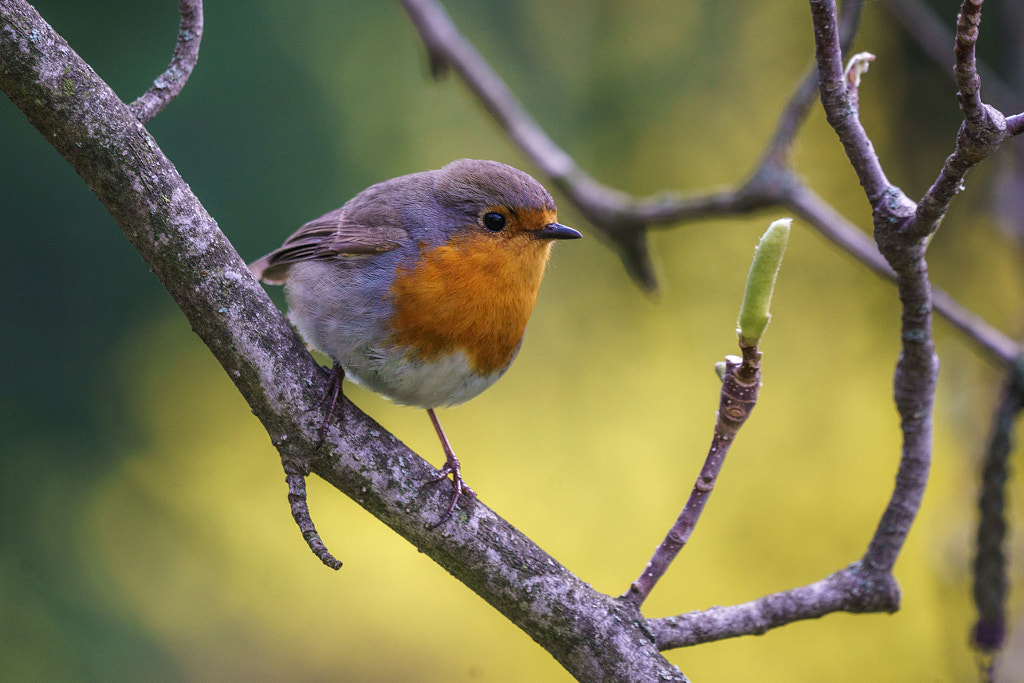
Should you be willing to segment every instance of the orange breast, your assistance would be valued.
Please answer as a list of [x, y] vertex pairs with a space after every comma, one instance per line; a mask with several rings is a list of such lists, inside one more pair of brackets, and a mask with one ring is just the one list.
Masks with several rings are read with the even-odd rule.
[[425, 360], [435, 359], [456, 351], [463, 351], [477, 373], [488, 374], [504, 370], [514, 358], [533, 308], [551, 245], [550, 241], [534, 239], [524, 234], [510, 236], [469, 233], [432, 249], [421, 248], [420, 259], [414, 267], [398, 269], [391, 291], [397, 308], [393, 323], [395, 342], [410, 348], [410, 354]]

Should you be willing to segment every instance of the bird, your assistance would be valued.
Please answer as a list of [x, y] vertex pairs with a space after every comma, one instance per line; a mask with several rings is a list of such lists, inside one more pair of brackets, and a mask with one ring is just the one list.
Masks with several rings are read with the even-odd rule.
[[255, 278], [271, 285], [284, 285], [289, 319], [307, 345], [332, 358], [331, 380], [320, 405], [327, 404], [320, 432], [321, 442], [346, 378], [400, 404], [426, 409], [447, 460], [432, 482], [442, 481], [450, 475], [455, 486], [448, 507], [433, 528], [449, 520], [463, 494], [472, 500], [476, 494], [462, 479], [461, 467], [434, 409], [462, 404], [493, 385], [509, 368], [519, 351], [554, 241], [581, 238], [581, 232], [558, 222], [555, 201], [545, 188], [529, 174], [498, 161], [458, 159], [439, 169], [400, 176], [372, 185], [341, 206], [303, 225], [277, 249], [248, 265]]

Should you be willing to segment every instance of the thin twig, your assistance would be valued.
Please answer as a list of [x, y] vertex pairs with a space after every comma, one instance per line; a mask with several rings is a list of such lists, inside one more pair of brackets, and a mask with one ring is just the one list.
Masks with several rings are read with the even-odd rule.
[[1006, 634], [1006, 599], [1009, 586], [1005, 545], [1007, 532], [1006, 489], [1010, 473], [1008, 461], [1013, 447], [1013, 433], [1019, 414], [1024, 407], [1024, 354], [1014, 365], [1007, 378], [994, 416], [992, 430], [983, 459], [978, 500], [979, 516], [976, 537], [976, 551], [972, 568], [972, 591], [977, 617], [971, 635], [972, 645], [979, 655], [977, 661], [982, 680], [995, 681], [997, 655], [1003, 650]]
[[1006, 632], [1005, 605], [1008, 584], [1004, 544], [1007, 530], [1006, 513], [1006, 487], [1009, 476], [1008, 460], [1013, 447], [1013, 432], [1018, 415], [1024, 407], [1024, 356], [1020, 356], [1014, 365], [1006, 380], [995, 415], [983, 462], [981, 486], [978, 499], [979, 515], [973, 571], [973, 595], [978, 616], [972, 636], [973, 645], [982, 653], [991, 654], [1002, 648]]
[[737, 336], [742, 357], [729, 356], [715, 367], [723, 380], [711, 447], [685, 506], [639, 577], [619, 599], [638, 609], [688, 541], [713, 490], [726, 456], [740, 429], [749, 417], [757, 402], [761, 380], [761, 354], [758, 347], [771, 319], [770, 306], [791, 230], [792, 218], [786, 217], [774, 221], [758, 242], [748, 274], [737, 321]]
[[288, 460], [282, 459], [288, 487], [288, 498], [292, 515], [311, 551], [327, 567], [336, 570], [341, 568], [342, 562], [333, 556], [322, 540], [312, 520], [308, 506], [306, 487], [306, 477], [308, 473], [304, 463], [296, 463]]
[[170, 64], [163, 74], [158, 77], [147, 91], [130, 105], [132, 111], [141, 122], [146, 123], [163, 110], [166, 105], [180, 93], [197, 63], [203, 30], [203, 13], [202, 0], [179, 0], [181, 20], [175, 47]]
[[[819, 92], [828, 122], [836, 132], [857, 175], [860, 182], [873, 206], [893, 190], [882, 168], [872, 144], [859, 120], [848, 90], [840, 43], [835, 4], [829, 3], [828, 21], [815, 22], [815, 53], [819, 76]], [[812, 10], [824, 5], [812, 2]]]
[[[951, 26], [930, 6], [921, 0], [882, 0], [891, 13], [903, 26], [908, 39], [915, 42], [924, 53], [955, 83], [957, 78], [950, 67], [952, 55], [949, 47], [956, 43], [955, 24]], [[1024, 148], [1018, 145], [1007, 147], [1000, 174], [996, 181], [991, 202], [1005, 228], [1020, 242], [1024, 242], [1024, 214], [1021, 210], [1020, 188], [1024, 172]], [[1002, 111], [1019, 111], [1024, 105], [1024, 96], [1019, 77], [1016, 86], [1000, 78], [998, 73], [978, 59], [977, 70], [984, 82], [985, 99]], [[1019, 26], [1024, 16], [1020, 3], [1002, 3], [993, 9], [1002, 15], [996, 15], [996, 23], [1004, 23], [1010, 26]], [[1012, 55], [1019, 54], [1021, 49], [1018, 37], [1011, 32], [1003, 32], [1003, 39], [1010, 43], [1002, 46], [1000, 57], [1005, 61], [1012, 61]], [[1020, 134], [1019, 122], [1010, 122], [1019, 117], [1007, 117], [1007, 132], [1011, 135]], [[940, 296], [936, 291], [936, 310], [939, 310]], [[1007, 358], [1003, 364], [1010, 365], [1013, 358]]]
[[[882, 0], [884, 4], [895, 18], [902, 24], [908, 38], [914, 41], [923, 52], [946, 74], [953, 76], [950, 66], [950, 46], [955, 42], [955, 31], [946, 25], [930, 6], [921, 0]], [[979, 70], [984, 74], [985, 90], [991, 94], [990, 99], [1000, 107], [1015, 108], [1021, 104], [1022, 96], [1000, 78], [996, 72], [979, 63]]]
[[741, 346], [743, 358], [727, 358], [715, 428], [711, 446], [686, 504], [665, 538], [657, 548], [639, 578], [633, 582], [621, 599], [639, 608], [689, 539], [713, 490], [727, 454], [736, 436], [756, 405], [760, 383], [760, 354], [755, 346]]
[[945, 215], [952, 200], [963, 188], [964, 177], [971, 168], [993, 154], [1009, 138], [1019, 131], [1016, 121], [1013, 128], [1008, 127], [1006, 119], [1001, 112], [983, 102], [981, 96], [981, 82], [977, 70], [975, 47], [979, 33], [982, 0], [967, 0], [962, 6], [957, 23], [954, 73], [959, 87], [957, 96], [964, 118], [957, 136], [955, 150], [947, 159], [936, 180], [921, 199], [911, 228], [916, 235], [926, 236], [934, 232]]
[[984, 114], [981, 92], [981, 81], [977, 71], [975, 48], [979, 35], [979, 26], [981, 18], [981, 6], [984, 0], [966, 0], [957, 18], [957, 22], [954, 73], [958, 87], [958, 100], [965, 119], [969, 121], [981, 118]]
[[890, 573], [875, 571], [858, 562], [814, 583], [765, 596], [753, 601], [731, 606], [717, 606], [701, 611], [685, 613], [668, 617], [647, 619], [646, 624], [658, 648], [662, 651], [746, 635], [758, 635], [796, 621], [819, 618], [834, 612], [869, 613], [897, 611], [900, 601], [900, 588]]

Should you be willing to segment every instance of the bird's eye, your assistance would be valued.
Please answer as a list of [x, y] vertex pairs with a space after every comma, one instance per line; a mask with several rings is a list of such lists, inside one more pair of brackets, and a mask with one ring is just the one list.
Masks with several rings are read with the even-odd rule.
[[496, 212], [488, 212], [483, 217], [483, 223], [484, 227], [493, 232], [497, 232], [503, 229], [506, 224], [506, 218], [503, 214]]

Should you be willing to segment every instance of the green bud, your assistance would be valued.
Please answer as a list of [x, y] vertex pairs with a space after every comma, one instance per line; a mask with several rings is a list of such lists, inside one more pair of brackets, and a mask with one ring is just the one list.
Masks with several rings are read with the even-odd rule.
[[739, 316], [737, 332], [742, 344], [756, 347], [771, 317], [769, 310], [775, 283], [788, 240], [792, 218], [784, 218], [775, 221], [771, 224], [756, 248], [752, 264], [748, 275], [744, 297]]

